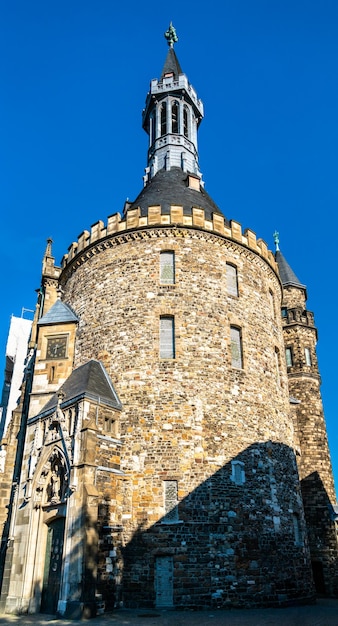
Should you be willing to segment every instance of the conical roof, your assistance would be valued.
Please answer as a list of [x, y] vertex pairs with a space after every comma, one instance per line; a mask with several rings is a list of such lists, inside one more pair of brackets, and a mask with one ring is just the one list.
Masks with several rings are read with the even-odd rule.
[[173, 205], [183, 206], [183, 211], [184, 215], [192, 216], [192, 207], [205, 209], [205, 218], [211, 221], [213, 212], [224, 217], [224, 215], [203, 187], [200, 187], [200, 191], [190, 188], [188, 185], [189, 174], [178, 167], [173, 167], [169, 170], [161, 169], [142, 190], [136, 199], [128, 208], [134, 209], [140, 206], [141, 212], [141, 216], [148, 216], [148, 207], [160, 205], [162, 214], [170, 214], [170, 207]]
[[280, 276], [283, 286], [293, 286], [301, 288], [306, 289], [305, 285], [301, 283], [292, 269], [279, 249], [275, 252], [275, 257], [279, 270]]
[[161, 80], [167, 75], [173, 74], [175, 79], [177, 79], [179, 75], [183, 74], [181, 67], [173, 47], [169, 47], [167, 55], [162, 71], [161, 76]]
[[62, 391], [64, 395], [60, 407], [64, 407], [77, 400], [87, 398], [93, 401], [121, 410], [122, 406], [111, 381], [103, 365], [100, 361], [92, 360], [75, 369], [58, 391], [50, 399], [43, 408], [39, 415], [45, 415], [52, 412], [56, 409], [58, 402], [58, 394]]

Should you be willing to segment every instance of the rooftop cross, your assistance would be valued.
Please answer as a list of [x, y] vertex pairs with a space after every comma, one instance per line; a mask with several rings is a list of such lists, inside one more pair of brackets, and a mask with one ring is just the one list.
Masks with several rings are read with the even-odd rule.
[[277, 231], [275, 231], [273, 235], [274, 239], [274, 242], [276, 247], [276, 251], [279, 251], [279, 232]]
[[164, 37], [165, 37], [170, 48], [173, 48], [174, 44], [178, 41], [178, 37], [175, 29], [171, 21], [168, 30], [164, 33]]

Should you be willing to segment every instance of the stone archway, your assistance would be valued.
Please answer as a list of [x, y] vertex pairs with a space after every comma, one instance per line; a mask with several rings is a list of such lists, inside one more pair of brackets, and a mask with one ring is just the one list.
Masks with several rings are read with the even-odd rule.
[[57, 610], [63, 573], [63, 553], [67, 508], [69, 493], [69, 472], [66, 458], [62, 450], [55, 444], [46, 451], [37, 466], [32, 486], [31, 511], [31, 519], [30, 523], [32, 542], [34, 546], [31, 558], [34, 564], [33, 572], [27, 572], [32, 578], [31, 585], [33, 592], [30, 602], [30, 611], [55, 614]]

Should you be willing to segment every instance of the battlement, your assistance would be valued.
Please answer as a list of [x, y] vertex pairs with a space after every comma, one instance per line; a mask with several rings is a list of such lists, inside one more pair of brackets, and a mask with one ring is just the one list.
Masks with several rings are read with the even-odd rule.
[[295, 324], [302, 324], [302, 325], [315, 328], [314, 317], [313, 312], [307, 310], [300, 307], [294, 307], [292, 308], [287, 308], [283, 315], [283, 322], [288, 325]]
[[127, 210], [123, 217], [118, 213], [109, 216], [106, 224], [100, 220], [92, 225], [90, 231], [85, 230], [78, 236], [78, 240], [72, 243], [68, 249], [68, 253], [64, 255], [61, 265], [64, 270], [78, 254], [82, 253], [98, 243], [106, 239], [122, 233], [144, 228], [169, 226], [178, 227], [197, 228], [220, 236], [233, 241], [248, 248], [266, 260], [278, 275], [278, 268], [273, 253], [268, 248], [267, 244], [261, 239], [257, 239], [255, 233], [247, 228], [243, 233], [241, 224], [233, 220], [228, 223], [223, 216], [214, 213], [211, 221], [206, 219], [204, 209], [193, 207], [191, 216], [184, 214], [182, 205], [171, 205], [170, 214], [161, 212], [161, 205], [149, 206], [147, 216], [141, 216], [140, 207]]
[[184, 89], [190, 97], [196, 106], [201, 112], [202, 116], [204, 115], [203, 105], [201, 100], [197, 98], [197, 94], [195, 90], [189, 82], [187, 78], [184, 74], [180, 74], [176, 80], [172, 77], [166, 77], [161, 80], [153, 79], [151, 82], [151, 86], [150, 93], [157, 95], [164, 92], [170, 92], [181, 89]]

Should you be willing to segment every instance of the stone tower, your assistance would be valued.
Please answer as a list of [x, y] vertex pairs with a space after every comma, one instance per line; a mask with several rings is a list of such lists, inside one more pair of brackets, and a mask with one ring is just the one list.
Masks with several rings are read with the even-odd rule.
[[6, 587], [2, 597], [7, 611], [56, 611], [67, 616], [91, 615], [100, 607], [139, 606], [174, 607], [281, 605], [291, 601], [314, 601], [314, 589], [303, 503], [295, 451], [294, 418], [290, 405], [283, 322], [280, 313], [283, 302], [283, 278], [273, 253], [250, 229], [243, 231], [239, 222], [227, 219], [206, 191], [198, 167], [197, 131], [204, 109], [172, 49], [177, 37], [172, 25], [165, 34], [170, 48], [159, 80], [152, 80], [143, 115], [143, 123], [150, 140], [144, 187], [134, 202], [127, 202], [122, 215], [115, 214], [85, 230], [69, 248], [59, 267], [55, 266], [49, 241], [44, 259], [41, 289], [33, 330], [34, 354], [25, 440], [6, 565]]
[[276, 233], [276, 257], [283, 286], [282, 316], [287, 368], [292, 411], [294, 416], [295, 436], [295, 445], [308, 533], [314, 579], [319, 593], [338, 594], [337, 564], [337, 537], [335, 524], [338, 514], [331, 462], [320, 390], [321, 381], [316, 353], [317, 335], [313, 313], [306, 309], [307, 292], [305, 285], [301, 283], [287, 262], [279, 248], [278, 233]]

